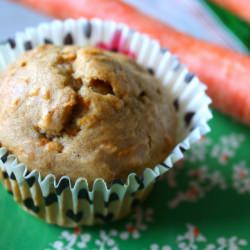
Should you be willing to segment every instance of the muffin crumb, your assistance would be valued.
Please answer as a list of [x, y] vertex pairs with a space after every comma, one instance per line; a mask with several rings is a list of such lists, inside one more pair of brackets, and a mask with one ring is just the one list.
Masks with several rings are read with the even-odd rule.
[[43, 94], [43, 98], [46, 100], [49, 100], [51, 96], [51, 94], [49, 90], [45, 90]]
[[50, 142], [49, 141], [46, 145], [46, 149], [50, 152], [53, 151], [60, 153], [61, 153], [63, 149], [63, 146], [57, 142], [53, 141]]
[[25, 67], [27, 64], [27, 62], [26, 61], [22, 61], [20, 64], [21, 67]]
[[29, 92], [29, 96], [34, 97], [34, 96], [38, 96], [40, 89], [41, 88], [36, 88], [34, 89]]
[[18, 106], [19, 106], [20, 102], [21, 102], [20, 98], [15, 99], [12, 103], [12, 107], [15, 108]]

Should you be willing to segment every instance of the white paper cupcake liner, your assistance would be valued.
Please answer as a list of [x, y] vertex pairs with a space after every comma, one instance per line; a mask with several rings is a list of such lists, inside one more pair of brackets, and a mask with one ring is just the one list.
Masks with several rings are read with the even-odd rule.
[[84, 19], [74, 20], [69, 19], [65, 21], [54, 21], [50, 23], [44, 23], [35, 28], [28, 28], [23, 32], [17, 33], [15, 38], [9, 39], [0, 46], [0, 70], [3, 70], [25, 50], [29, 50], [41, 44], [48, 43], [59, 45], [67, 44], [90, 45], [124, 53], [135, 58], [137, 62], [145, 67], [161, 81], [168, 88], [169, 97], [175, 107], [178, 118], [178, 129], [177, 138], [178, 144], [164, 162], [151, 169], [146, 168], [141, 176], [131, 173], [127, 178], [126, 183], [116, 179], [109, 187], [103, 179], [97, 179], [90, 188], [85, 178], [78, 178], [74, 184], [67, 176], [61, 177], [59, 181], [51, 174], [42, 178], [38, 171], [29, 172], [24, 164], [20, 163], [14, 155], [9, 154], [4, 147], [0, 148], [0, 166], [2, 182], [9, 192], [13, 194], [15, 200], [23, 206], [26, 210], [50, 223], [70, 227], [78, 225], [92, 225], [98, 223], [104, 223], [120, 219], [129, 213], [131, 209], [146, 197], [158, 177], [168, 171], [175, 162], [183, 158], [183, 152], [190, 148], [191, 144], [197, 141], [209, 131], [208, 120], [212, 117], [209, 107], [211, 100], [205, 93], [206, 87], [177, 60], [167, 49], [161, 48], [158, 42], [129, 28], [125, 25], [108, 21], [97, 19], [88, 20]]

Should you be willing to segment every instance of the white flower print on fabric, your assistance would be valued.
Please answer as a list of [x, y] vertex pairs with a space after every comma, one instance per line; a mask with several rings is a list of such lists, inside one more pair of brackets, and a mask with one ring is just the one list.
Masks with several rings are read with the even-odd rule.
[[239, 250], [243, 247], [247, 246], [247, 241], [243, 239], [239, 239], [237, 236], [233, 236], [227, 239], [223, 237], [218, 238], [216, 243], [214, 244], [210, 244], [205, 247], [204, 250]]
[[208, 239], [200, 232], [199, 228], [191, 224], [187, 224], [187, 232], [182, 235], [177, 236], [177, 240], [178, 248], [182, 250], [239, 250], [243, 249], [243, 247], [247, 246], [248, 242], [244, 239], [240, 239], [240, 238], [236, 236], [232, 236], [228, 238], [222, 237], [217, 238], [216, 242], [214, 243], [210, 243]]
[[88, 242], [91, 240], [91, 235], [84, 233], [86, 234], [80, 234], [79, 236], [79, 240], [76, 245], [78, 245], [76, 246], [80, 249], [86, 249], [87, 247]]
[[187, 154], [187, 160], [193, 163], [194, 162], [201, 162], [205, 160], [206, 158], [207, 153], [208, 149], [208, 145], [209, 147], [212, 143], [211, 139], [207, 137], [202, 137], [200, 141], [192, 145], [192, 150], [188, 151]]
[[100, 238], [95, 240], [95, 244], [98, 248], [95, 250], [119, 250], [118, 246], [116, 242], [113, 238], [113, 237], [117, 236], [117, 231], [113, 230], [108, 231], [110, 232], [103, 231], [105, 230], [100, 230]]
[[223, 165], [227, 165], [226, 164], [230, 158], [234, 157], [236, 153], [236, 151], [239, 147], [241, 143], [245, 140], [245, 136], [242, 134], [229, 134], [231, 135], [223, 136], [221, 137], [218, 143], [213, 146], [211, 153], [211, 157], [219, 160], [218, 161], [218, 162]]
[[129, 222], [126, 226], [126, 231], [124, 231], [120, 233], [120, 237], [122, 240], [126, 240], [130, 238], [130, 237], [134, 239], [136, 239], [140, 238], [140, 231], [130, 223]]
[[[210, 242], [208, 238], [203, 234], [197, 226], [191, 224], [187, 224], [187, 231], [184, 233], [177, 236], [175, 243], [170, 244], [166, 244], [152, 243], [146, 248], [143, 250], [172, 250], [177, 248], [181, 250], [238, 250], [245, 249], [248, 244], [247, 240], [240, 238], [237, 236], [232, 236], [228, 238], [221, 236], [216, 239], [215, 242]], [[81, 233], [80, 228], [76, 228], [74, 232], [63, 230], [58, 239], [53, 243], [49, 245], [52, 246], [44, 250], [71, 250], [86, 249], [99, 250], [120, 250], [118, 243], [120, 239], [120, 235], [121, 231], [116, 229], [106, 230], [99, 230], [98, 235], [92, 236], [87, 233]], [[135, 238], [131, 237], [130, 240], [136, 240]], [[148, 218], [152, 218], [149, 215]]]
[[58, 240], [54, 241], [56, 242], [50, 244], [50, 248], [46, 248], [45, 250], [72, 250], [76, 249], [73, 247], [77, 246], [80, 249], [86, 249], [88, 245], [88, 243], [91, 239], [91, 235], [86, 233], [80, 234], [80, 228], [75, 228], [74, 232], [66, 231], [67, 230], [62, 231], [60, 235]]
[[196, 227], [190, 224], [188, 224], [187, 227], [188, 228], [187, 232], [182, 235], [177, 236], [177, 241], [179, 249], [184, 250], [198, 250], [199, 243], [204, 242], [206, 242], [206, 238], [201, 234], [199, 229]]
[[206, 193], [210, 191], [214, 188], [216, 187], [222, 189], [222, 190], [226, 188], [226, 184], [222, 174], [218, 171], [217, 170], [211, 171], [209, 172], [207, 166], [201, 166], [200, 168], [194, 169], [189, 170], [187, 173], [188, 178], [187, 178], [189, 182], [188, 182], [186, 190], [182, 191], [178, 190], [174, 198], [173, 198], [168, 202], [168, 206], [171, 208], [175, 208], [181, 204], [183, 202], [195, 202], [204, 197]]
[[98, 236], [92, 236], [86, 233], [81, 233], [80, 228], [75, 228], [73, 232], [70, 230], [66, 230], [62, 231], [58, 238], [55, 242], [49, 244], [50, 247], [44, 250], [66, 250], [85, 249], [89, 249], [89, 244], [96, 246], [92, 250], [119, 250], [117, 240], [125, 240], [130, 239], [135, 240], [140, 238], [144, 231], [148, 230], [149, 223], [152, 223], [154, 220], [154, 210], [150, 208], [144, 208], [138, 207], [135, 211], [133, 215], [129, 217], [128, 222], [124, 225], [123, 229], [117, 230], [118, 229], [105, 230], [101, 230], [98, 232]]
[[151, 245], [150, 246], [149, 250], [172, 250], [172, 249], [169, 245], [165, 245], [161, 246], [159, 244], [155, 243]]
[[233, 166], [233, 174], [232, 178], [233, 182], [233, 186], [237, 192], [241, 194], [250, 193], [250, 175], [249, 171], [250, 167], [245, 164], [247, 163], [243, 161]]
[[[88, 244], [92, 239], [91, 235], [86, 233], [80, 233], [80, 228], [75, 228], [74, 232], [66, 231], [62, 231], [59, 237], [59, 239], [54, 242], [55, 243], [50, 244], [51, 248], [47, 248], [44, 250], [66, 250], [85, 249], [89, 249]], [[94, 243], [96, 247], [92, 250], [119, 250], [116, 241], [112, 238], [117, 236], [117, 231], [115, 230], [111, 230], [107, 232], [103, 230], [99, 230], [99, 236], [94, 239]]]
[[153, 209], [149, 208], [146, 208], [144, 211], [142, 207], [138, 207], [135, 211], [135, 213], [132, 217], [131, 221], [125, 225], [126, 230], [121, 232], [120, 233], [120, 239], [125, 240], [126, 240], [130, 238], [136, 239], [140, 238], [141, 234], [141, 232], [147, 230], [148, 228], [148, 223], [150, 223], [154, 221], [153, 216], [154, 212]]

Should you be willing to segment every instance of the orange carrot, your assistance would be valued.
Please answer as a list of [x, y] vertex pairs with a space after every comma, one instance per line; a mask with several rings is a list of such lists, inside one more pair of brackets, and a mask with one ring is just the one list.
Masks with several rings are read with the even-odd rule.
[[186, 34], [179, 32], [154, 18], [146, 15], [121, 1], [113, 0], [40, 0], [19, 0], [22, 2], [34, 8], [56, 17], [62, 18], [71, 17], [76, 18], [81, 17], [85, 17], [89, 18], [96, 17], [113, 20], [118, 22], [122, 22], [141, 32], [146, 33], [152, 37], [159, 40], [162, 45], [168, 48], [180, 57], [181, 61], [189, 66], [190, 70], [197, 74], [200, 78], [208, 87], [208, 93], [211, 97], [216, 108], [221, 111], [230, 115], [246, 124], [250, 125], [250, 57], [194, 38]]
[[248, 0], [210, 0], [210, 1], [215, 3], [229, 10], [240, 17], [244, 20], [250, 23], [250, 1]]

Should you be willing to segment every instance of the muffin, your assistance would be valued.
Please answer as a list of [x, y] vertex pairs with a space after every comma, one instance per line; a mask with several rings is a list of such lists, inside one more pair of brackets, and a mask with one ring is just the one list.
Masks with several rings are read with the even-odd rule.
[[[210, 99], [206, 94], [204, 85], [192, 74], [168, 51], [160, 46], [158, 42], [123, 25], [108, 21], [80, 19], [76, 20], [55, 21], [19, 32], [16, 36], [0, 46], [0, 143], [0, 177], [3, 184], [16, 201], [27, 211], [49, 223], [69, 227], [106, 223], [123, 218], [146, 198], [157, 180], [172, 167], [175, 162], [183, 158], [183, 152], [210, 130], [207, 122], [212, 117], [209, 109]], [[95, 47], [110, 50], [104, 51]], [[129, 55], [131, 59], [121, 54]]]
[[129, 173], [141, 174], [146, 167], [151, 168], [163, 161], [173, 148], [175, 141], [177, 122], [176, 113], [163, 86], [157, 79], [131, 59], [124, 55], [91, 47], [84, 48], [73, 46], [42, 45], [22, 55], [20, 59], [9, 67], [0, 78], [0, 142], [22, 162], [27, 166], [28, 170], [38, 170], [43, 177], [51, 173], [58, 179], [63, 176], [68, 176], [74, 181], [80, 177], [86, 178], [91, 185], [96, 178], [102, 178], [109, 184], [116, 179], [126, 180]]

